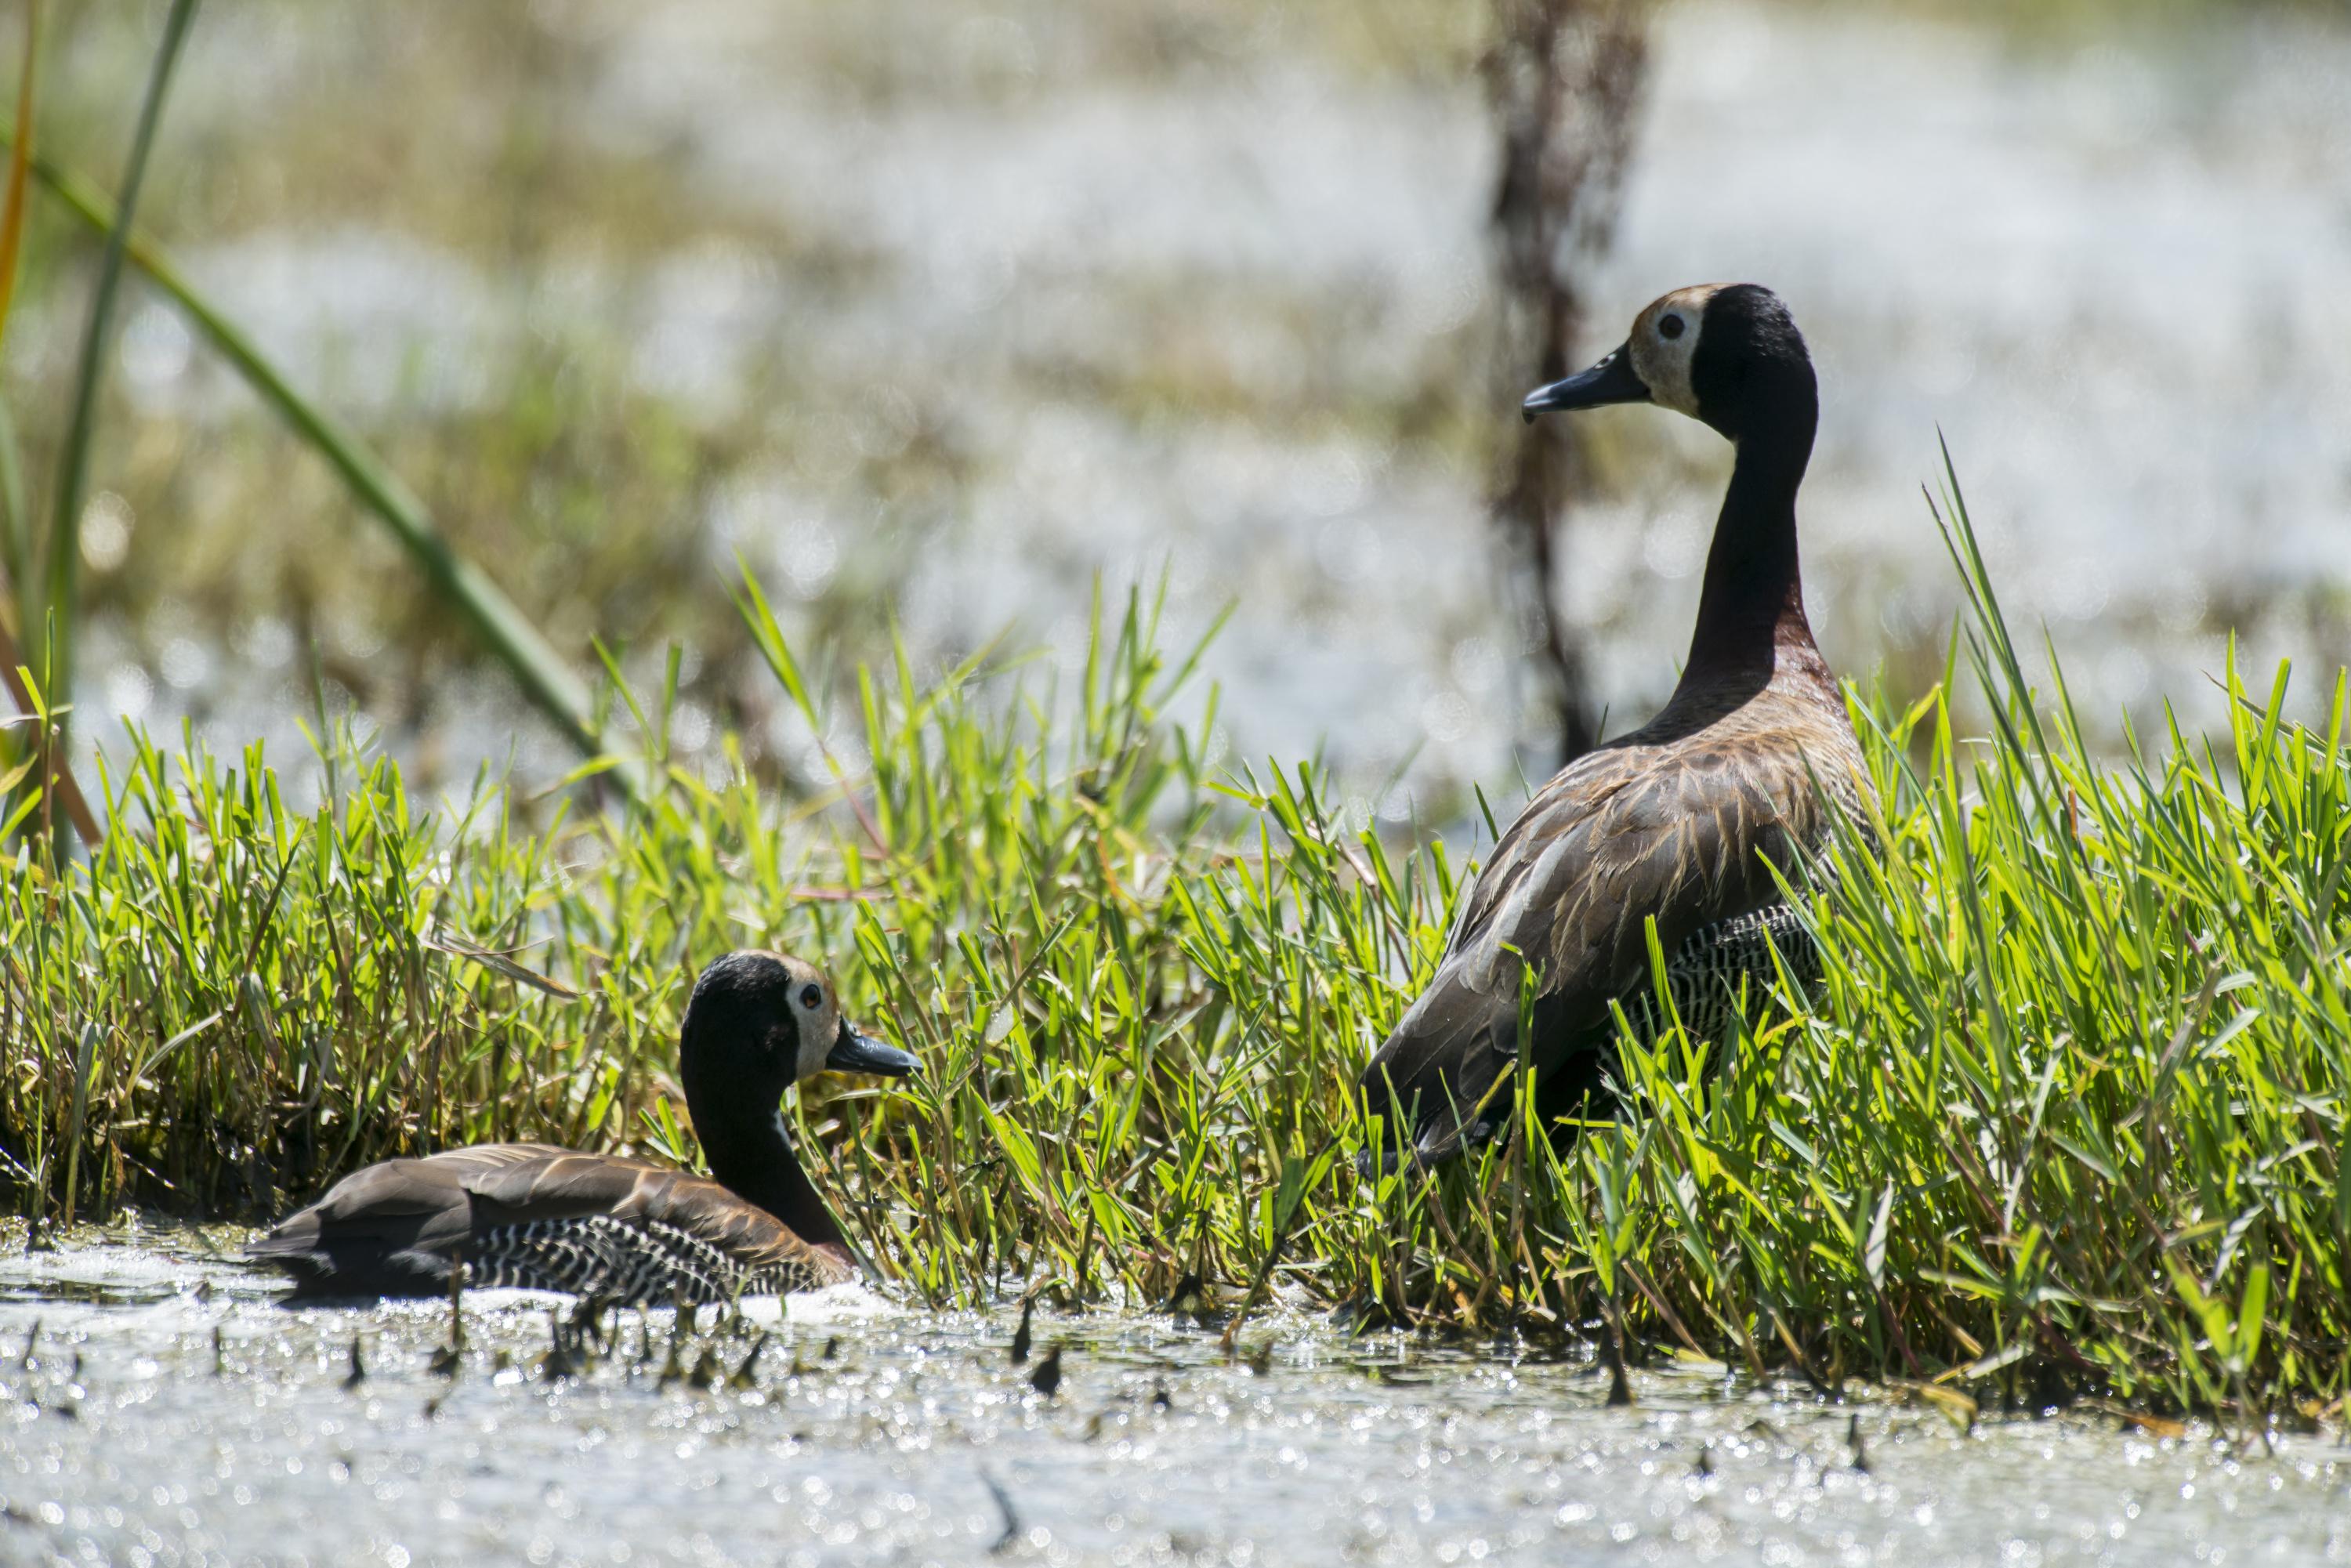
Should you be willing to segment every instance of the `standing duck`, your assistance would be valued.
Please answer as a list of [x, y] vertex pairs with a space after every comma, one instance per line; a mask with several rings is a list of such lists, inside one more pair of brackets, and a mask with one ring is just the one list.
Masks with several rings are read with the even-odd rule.
[[857, 1278], [858, 1267], [844, 1237], [800, 1165], [778, 1109], [784, 1090], [825, 1070], [905, 1076], [918, 1068], [915, 1057], [867, 1037], [840, 1016], [834, 987], [816, 967], [781, 954], [742, 951], [714, 960], [697, 979], [680, 1032], [680, 1071], [690, 1116], [710, 1163], [711, 1178], [643, 1161], [526, 1144], [487, 1145], [379, 1163], [356, 1172], [247, 1248], [248, 1256], [292, 1274], [295, 1299], [431, 1295], [446, 1291], [453, 1264], [463, 1261], [468, 1284], [555, 1290], [635, 1303], [707, 1302], [816, 1288]]
[[1796, 881], [1831, 831], [1821, 791], [1855, 807], [1867, 785], [1856, 740], [1834, 677], [1816, 647], [1802, 601], [1794, 501], [1813, 444], [1818, 409], [1815, 376], [1803, 341], [1782, 301], [1763, 287], [1743, 284], [1696, 286], [1664, 296], [1640, 313], [1625, 343], [1585, 371], [1536, 390], [1524, 400], [1524, 416], [1627, 402], [1655, 402], [1699, 420], [1733, 442], [1737, 456], [1709, 551], [1696, 625], [1681, 680], [1665, 707], [1646, 726], [1574, 759], [1540, 790], [1505, 832], [1471, 889], [1437, 973], [1369, 1063], [1360, 1086], [1372, 1113], [1405, 1119], [1389, 1135], [1433, 1164], [1507, 1124], [1506, 1071], [1517, 1063], [1522, 964], [1533, 968], [1531, 1056], [1542, 1115], [1565, 1114], [1604, 1090], [1618, 1002], [1635, 1017], [1651, 982], [1646, 924], [1654, 919], [1673, 998], [1695, 1038], [1720, 1030], [1742, 977], [1760, 988], [1773, 978], [1772, 946], [1800, 978], [1819, 961], [1773, 873]]

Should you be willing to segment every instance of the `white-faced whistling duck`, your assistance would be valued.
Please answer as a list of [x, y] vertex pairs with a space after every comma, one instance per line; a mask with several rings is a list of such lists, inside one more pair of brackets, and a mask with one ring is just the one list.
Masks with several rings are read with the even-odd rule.
[[549, 1289], [634, 1303], [706, 1302], [811, 1289], [856, 1278], [859, 1267], [841, 1230], [799, 1162], [778, 1108], [785, 1089], [824, 1070], [902, 1076], [917, 1070], [914, 1056], [867, 1037], [841, 1017], [832, 984], [813, 966], [776, 953], [738, 951], [712, 962], [697, 979], [680, 1033], [680, 1072], [688, 1109], [713, 1172], [710, 1179], [641, 1160], [521, 1144], [479, 1145], [363, 1167], [250, 1246], [247, 1255], [291, 1273], [297, 1299], [442, 1294], [458, 1260], [471, 1286]]
[[1390, 1117], [1391, 1137], [1426, 1162], [1441, 1161], [1507, 1124], [1511, 1090], [1503, 1074], [1518, 1061], [1521, 962], [1533, 967], [1531, 1054], [1544, 1121], [1606, 1096], [1617, 1002], [1639, 1024], [1651, 987], [1646, 923], [1654, 918], [1674, 1001], [1695, 1040], [1719, 1033], [1742, 977], [1757, 994], [1772, 980], [1771, 945], [1798, 978], [1817, 973], [1818, 956], [1772, 873], [1797, 883], [1830, 830], [1819, 789], [1853, 806], [1867, 786], [1857, 745], [1834, 677], [1817, 649], [1802, 602], [1794, 502], [1813, 444], [1818, 409], [1815, 376], [1803, 341], [1782, 302], [1765, 287], [1744, 284], [1693, 287], [1667, 295], [1641, 311], [1625, 343], [1585, 371], [1535, 390], [1523, 402], [1524, 415], [1650, 401], [1698, 419], [1735, 444], [1735, 463], [1712, 541], [1687, 665], [1668, 703], [1647, 725], [1571, 761], [1510, 824], [1468, 894], [1438, 970], [1370, 1062], [1360, 1083], [1371, 1112]]

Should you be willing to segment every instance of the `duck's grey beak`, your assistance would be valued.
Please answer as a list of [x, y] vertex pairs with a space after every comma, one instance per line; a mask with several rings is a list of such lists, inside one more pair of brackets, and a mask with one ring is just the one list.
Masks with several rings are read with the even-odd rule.
[[1522, 402], [1522, 415], [1530, 423], [1539, 413], [1650, 401], [1650, 391], [1633, 369], [1628, 344], [1619, 348], [1583, 372], [1536, 389]]
[[826, 1067], [831, 1071], [901, 1077], [914, 1074], [920, 1066], [917, 1057], [863, 1034], [847, 1020], [842, 1019], [836, 1040], [826, 1058]]

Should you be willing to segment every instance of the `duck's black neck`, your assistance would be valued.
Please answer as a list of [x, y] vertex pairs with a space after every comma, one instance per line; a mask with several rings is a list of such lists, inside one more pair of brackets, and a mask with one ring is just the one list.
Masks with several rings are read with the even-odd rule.
[[1794, 502], [1809, 460], [1818, 415], [1812, 378], [1806, 366], [1804, 375], [1749, 402], [1749, 413], [1735, 435], [1737, 458], [1708, 554], [1699, 608], [1682, 683], [1768, 680], [1784, 650], [1817, 657], [1802, 603]]
[[689, 1068], [685, 1072], [687, 1106], [714, 1179], [768, 1213], [810, 1244], [848, 1250], [847, 1242], [830, 1210], [806, 1173], [784, 1127], [779, 1108], [780, 1088], [766, 1094], [717, 1092]]
[[[846, 1249], [846, 1241], [829, 1208], [806, 1173], [782, 1124], [780, 1110], [771, 1108], [763, 1122], [748, 1124], [748, 1113], [738, 1109], [736, 1123], [719, 1122], [725, 1132], [700, 1134], [714, 1178], [770, 1214], [809, 1244]], [[706, 1123], [696, 1113], [697, 1130]]]

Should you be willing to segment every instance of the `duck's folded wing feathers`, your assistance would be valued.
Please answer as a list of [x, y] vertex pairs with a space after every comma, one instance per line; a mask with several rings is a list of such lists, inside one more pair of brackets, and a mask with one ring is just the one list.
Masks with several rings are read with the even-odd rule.
[[596, 1216], [674, 1226], [748, 1268], [807, 1261], [821, 1276], [846, 1275], [846, 1263], [812, 1247], [775, 1218], [711, 1179], [631, 1158], [573, 1152], [539, 1145], [475, 1145], [420, 1158], [386, 1161], [357, 1172], [246, 1249], [256, 1260], [276, 1262], [327, 1285], [353, 1290], [438, 1289], [452, 1263], [482, 1234], [507, 1227]]
[[1390, 1099], [1416, 1107], [1415, 1141], [1423, 1158], [1444, 1158], [1482, 1118], [1463, 1119], [1517, 1059], [1521, 967], [1532, 963], [1536, 977], [1532, 1065], [1546, 1077], [1604, 1036], [1611, 1005], [1639, 983], [1648, 968], [1647, 920], [1655, 918], [1660, 943], [1668, 954], [1690, 933], [1779, 899], [1768, 862], [1789, 867], [1793, 845], [1810, 838], [1811, 790], [1800, 769], [1773, 767], [1751, 747], [1625, 747], [1591, 753], [1548, 785], [1512, 824], [1472, 891], [1436, 976], [1368, 1065], [1362, 1083], [1374, 1111], [1385, 1113]]
[[364, 1168], [340, 1181], [319, 1201], [289, 1217], [245, 1249], [248, 1257], [284, 1268], [295, 1276], [298, 1292], [413, 1293], [434, 1290], [474, 1235], [473, 1205], [465, 1179], [470, 1166], [444, 1156], [388, 1160]]

